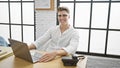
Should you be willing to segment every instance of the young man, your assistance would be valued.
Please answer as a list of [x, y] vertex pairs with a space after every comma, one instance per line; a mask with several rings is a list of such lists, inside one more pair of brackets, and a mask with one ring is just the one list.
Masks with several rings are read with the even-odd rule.
[[[70, 17], [68, 8], [64, 7], [58, 7], [58, 17], [59, 25], [55, 27], [53, 27], [46, 32], [43, 36], [38, 39], [33, 43], [29, 46], [30, 51], [32, 49], [42, 49], [46, 51], [46, 52], [39, 60], [39, 62], [47, 62], [54, 59], [56, 56], [61, 56], [69, 54], [71, 54], [75, 53], [76, 50], [79, 43], [79, 37], [78, 33], [75, 29], [71, 27], [68, 21]], [[47, 47], [44, 47], [44, 43], [45, 45], [49, 40], [49, 44], [47, 44]]]

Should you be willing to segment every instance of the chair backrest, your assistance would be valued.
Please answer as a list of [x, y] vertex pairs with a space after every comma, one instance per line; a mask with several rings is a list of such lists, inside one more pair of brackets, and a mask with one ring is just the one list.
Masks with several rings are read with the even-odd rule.
[[8, 44], [6, 40], [2, 37], [0, 35], [0, 46], [8, 46]]

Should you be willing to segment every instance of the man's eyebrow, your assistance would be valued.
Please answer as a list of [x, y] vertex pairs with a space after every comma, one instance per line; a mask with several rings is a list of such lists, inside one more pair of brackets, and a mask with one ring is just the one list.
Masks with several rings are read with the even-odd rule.
[[69, 15], [67, 14], [57, 14], [60, 15]]

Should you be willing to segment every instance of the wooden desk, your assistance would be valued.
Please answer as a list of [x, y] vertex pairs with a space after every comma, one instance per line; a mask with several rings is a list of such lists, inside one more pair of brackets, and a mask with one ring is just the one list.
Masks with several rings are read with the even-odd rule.
[[[24, 60], [16, 57], [13, 55], [11, 56], [10, 56], [1, 60], [0, 61], [0, 68], [77, 68], [74, 66], [64, 66], [61, 60], [61, 57], [57, 57], [56, 59], [49, 62], [43, 63], [34, 63], [34, 64]], [[86, 60], [82, 60], [84, 61], [79, 61], [82, 63], [86, 63]]]

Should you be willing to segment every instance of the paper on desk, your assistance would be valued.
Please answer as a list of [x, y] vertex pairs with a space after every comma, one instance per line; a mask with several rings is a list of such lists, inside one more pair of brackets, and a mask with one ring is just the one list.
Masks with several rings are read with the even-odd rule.
[[1, 59], [13, 53], [12, 52], [12, 51], [10, 47], [0, 47], [0, 59]]
[[7, 52], [7, 51], [0, 49], [0, 56], [6, 54]]
[[84, 59], [80, 59], [77, 64], [77, 68], [86, 68], [87, 58], [86, 56]]

